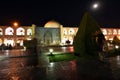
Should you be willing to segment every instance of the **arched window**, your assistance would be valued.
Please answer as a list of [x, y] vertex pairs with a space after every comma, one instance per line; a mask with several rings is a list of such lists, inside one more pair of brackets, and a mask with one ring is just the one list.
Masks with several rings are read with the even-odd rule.
[[3, 31], [1, 27], [0, 30], [0, 35], [3, 35]]
[[6, 35], [13, 35], [14, 33], [14, 29], [10, 27], [8, 27], [7, 29], [6, 27], [5, 34]]
[[107, 35], [107, 30], [106, 29], [102, 29], [102, 33], [105, 35]]
[[27, 29], [27, 35], [32, 35], [32, 29]]
[[108, 35], [112, 35], [112, 30], [110, 29], [108, 29]]
[[117, 29], [113, 29], [113, 35], [117, 35]]
[[73, 35], [75, 31], [73, 30], [75, 29], [70, 29], [69, 31], [69, 35]]
[[25, 31], [24, 28], [20, 27], [21, 28], [17, 28], [16, 33], [16, 35], [25, 35]]
[[118, 35], [120, 35], [120, 28], [118, 31]]

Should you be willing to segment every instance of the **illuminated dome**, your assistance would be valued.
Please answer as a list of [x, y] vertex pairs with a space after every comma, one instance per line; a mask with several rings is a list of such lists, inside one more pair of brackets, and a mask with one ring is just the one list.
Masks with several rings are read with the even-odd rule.
[[49, 21], [43, 26], [46, 28], [58, 28], [62, 25], [60, 23], [52, 20], [53, 21]]

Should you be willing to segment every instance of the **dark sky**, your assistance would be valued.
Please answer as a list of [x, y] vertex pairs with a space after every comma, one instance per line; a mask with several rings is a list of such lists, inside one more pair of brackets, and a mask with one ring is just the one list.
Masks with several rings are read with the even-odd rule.
[[[81, 19], [83, 15], [86, 11], [90, 13], [97, 21], [101, 26], [108, 27], [120, 27], [120, 1], [118, 0], [36, 0], [15, 0], [3, 0], [5, 1], [0, 1], [0, 25], [10, 25], [13, 23], [11, 22], [17, 21], [21, 24], [19, 25], [28, 25], [35, 24], [38, 26], [43, 26], [47, 21], [51, 20], [55, 20], [59, 22], [65, 26], [78, 26], [80, 23]], [[95, 2], [99, 2], [100, 5], [98, 9], [95, 10], [91, 8], [91, 5]]]

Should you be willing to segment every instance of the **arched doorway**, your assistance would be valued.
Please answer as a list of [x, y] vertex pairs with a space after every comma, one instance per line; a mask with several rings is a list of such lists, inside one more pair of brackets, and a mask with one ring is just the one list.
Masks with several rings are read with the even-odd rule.
[[12, 45], [10, 46], [15, 46], [14, 40], [13, 39], [9, 39], [5, 38], [4, 41], [5, 46]]
[[50, 31], [46, 31], [44, 35], [44, 42], [46, 45], [50, 45], [52, 42], [52, 33]]

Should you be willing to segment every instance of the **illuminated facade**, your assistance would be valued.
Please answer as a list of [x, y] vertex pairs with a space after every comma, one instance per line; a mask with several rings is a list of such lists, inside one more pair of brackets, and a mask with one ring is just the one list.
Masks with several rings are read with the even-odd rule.
[[[38, 45], [64, 45], [68, 44], [66, 42], [67, 41], [71, 42], [69, 44], [73, 44], [73, 41], [74, 37], [76, 34], [78, 30], [78, 27], [64, 27], [59, 23], [55, 21], [51, 21], [47, 22], [44, 26], [45, 27], [34, 26], [36, 25], [28, 26], [18, 26], [20, 27], [12, 26], [0, 26], [0, 45], [4, 43], [6, 45], [4, 46], [10, 45], [15, 46], [20, 45], [18, 46], [23, 46], [23, 40], [30, 40], [34, 37], [37, 38], [38, 41]], [[105, 36], [105, 39], [108, 40], [113, 40], [114, 36], [117, 36], [120, 40], [120, 29], [118, 28], [101, 28], [101, 30]]]
[[[66, 40], [70, 40], [72, 45], [73, 42], [73, 39], [77, 32], [78, 28], [76, 27], [77, 28], [73, 27], [74, 28], [70, 27], [66, 27], [65, 29], [65, 26], [62, 30], [61, 35], [64, 35], [62, 37], [62, 41], [64, 41], [64, 44]], [[117, 36], [120, 41], [120, 28], [100, 28], [105, 37], [106, 40], [112, 41], [115, 36]], [[72, 33], [72, 34], [71, 35], [71, 33]]]
[[54, 44], [61, 45], [66, 45], [67, 43], [65, 42], [69, 40], [70, 43], [68, 44], [72, 44], [73, 43], [73, 39], [76, 34], [76, 33], [78, 29], [79, 28], [66, 27], [62, 27], [64, 26], [59, 23], [55, 21], [51, 21], [47, 22], [44, 26], [45, 27], [36, 27], [36, 35], [35, 33], [37, 40], [38, 38], [38, 42], [41, 46], [41, 44], [46, 45], [56, 45]]
[[36, 31], [35, 35], [38, 41], [38, 45], [57, 45], [55, 44], [59, 45], [60, 43], [60, 28], [48, 28], [40, 27], [36, 27]]
[[117, 36], [120, 41], [120, 28], [101, 28], [101, 32], [102, 31], [104, 35], [106, 40], [113, 40], [114, 36]]
[[[38, 29], [36, 30], [37, 36], [39, 34], [40, 35], [44, 35], [47, 28], [47, 32], [52, 32], [50, 33], [49, 33], [49, 37], [51, 33], [54, 37], [51, 36], [51, 38], [49, 38], [48, 43], [50, 41], [49, 45], [50, 43], [52, 45], [53, 44], [57, 44], [66, 45], [66, 41], [68, 41], [69, 40], [71, 45], [72, 43], [73, 45], [73, 41], [74, 37], [76, 34], [78, 30], [78, 27], [62, 27], [64, 26], [59, 23], [55, 21], [50, 21], [46, 23], [44, 27], [44, 30], [38, 31]], [[101, 30], [104, 35], [106, 40], [113, 40], [114, 36], [117, 36], [120, 40], [120, 29], [118, 28], [101, 28]], [[39, 36], [39, 40], [41, 37], [41, 43], [42, 43], [46, 44], [45, 37], [46, 36], [42, 37]], [[57, 29], [57, 31], [52, 30], [54, 29]], [[56, 38], [55, 35], [54, 34], [56, 34]], [[43, 33], [40, 33], [41, 32]]]
[[31, 26], [19, 26], [21, 27], [13, 26], [0, 26], [0, 45], [5, 44], [5, 46], [12, 45], [10, 46], [15, 46], [20, 45], [18, 46], [23, 46], [23, 40], [28, 40], [32, 39], [33, 35], [34, 37], [35, 30], [35, 26], [33, 25]]

